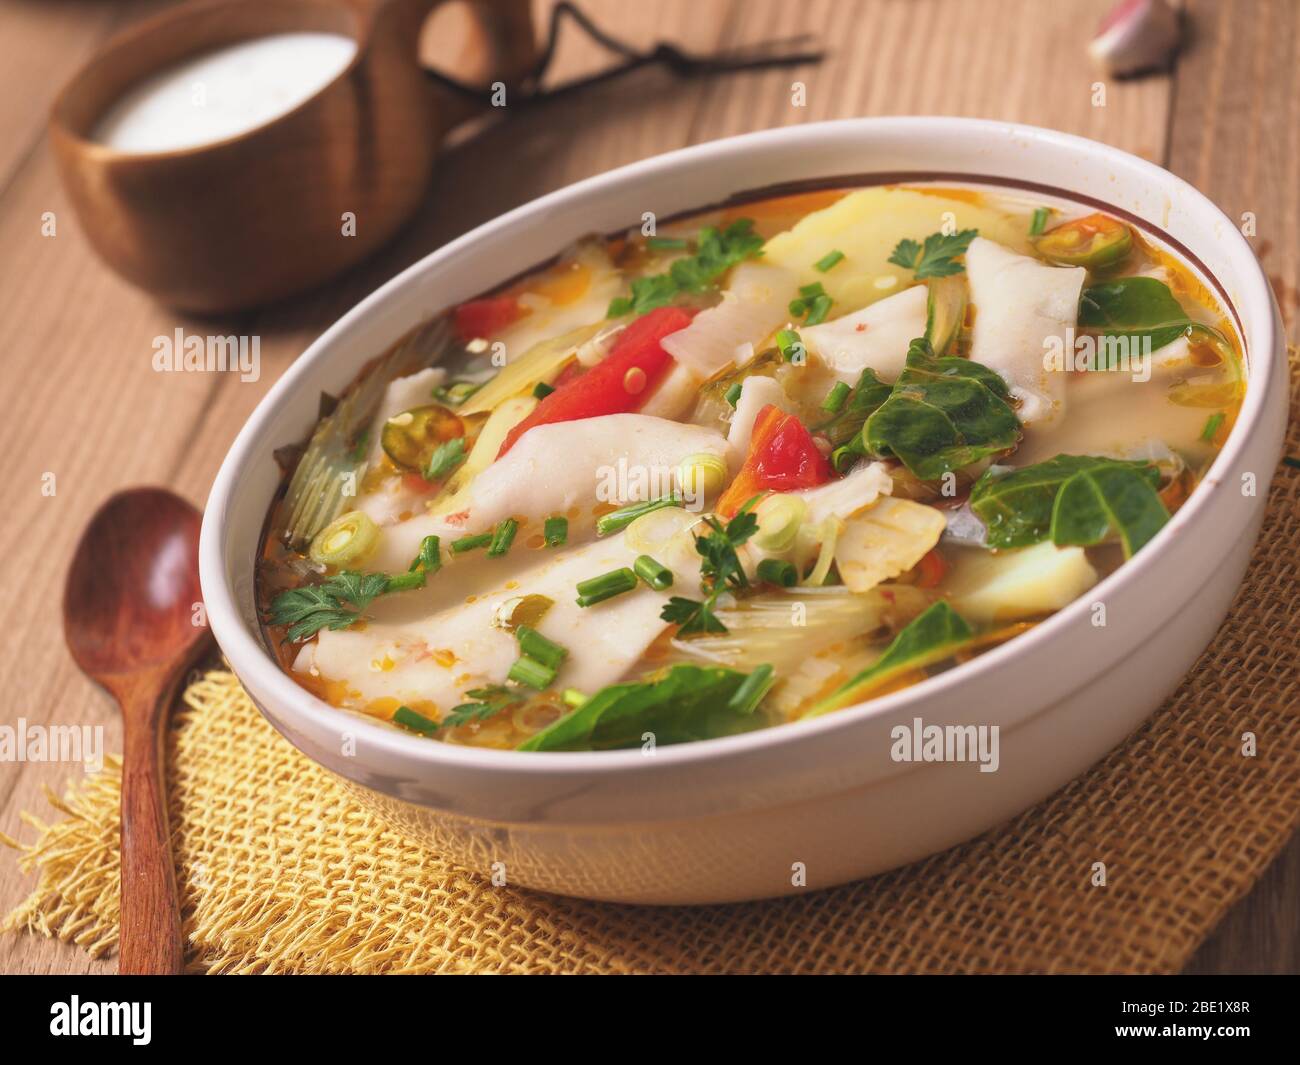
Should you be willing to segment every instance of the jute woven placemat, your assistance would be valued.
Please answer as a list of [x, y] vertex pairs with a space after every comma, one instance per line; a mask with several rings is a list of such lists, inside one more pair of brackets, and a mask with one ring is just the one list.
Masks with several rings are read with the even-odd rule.
[[[1277, 473], [1260, 545], [1230, 617], [1180, 689], [1150, 721], [1095, 768], [1010, 824], [921, 863], [864, 882], [777, 901], [696, 908], [619, 907], [545, 896], [492, 884], [456, 869], [383, 826], [332, 777], [297, 752], [265, 723], [230, 673], [214, 671], [187, 689], [173, 735], [171, 798], [178, 871], [193, 964], [211, 972], [887, 972], [1175, 971], [1257, 877], [1300, 824], [1300, 675], [1296, 664], [1300, 593], [1300, 470], [1284, 465]], [[40, 875], [37, 888], [4, 925], [70, 939], [97, 955], [112, 951], [117, 937], [119, 767], [112, 764], [53, 803], [65, 818], [50, 827], [29, 817], [38, 834], [19, 860]], [[1294, 366], [1288, 455], [1300, 454]], [[1242, 733], [1257, 736], [1258, 755], [1243, 757]], [[1092, 886], [1094, 862], [1105, 862], [1107, 884]]]

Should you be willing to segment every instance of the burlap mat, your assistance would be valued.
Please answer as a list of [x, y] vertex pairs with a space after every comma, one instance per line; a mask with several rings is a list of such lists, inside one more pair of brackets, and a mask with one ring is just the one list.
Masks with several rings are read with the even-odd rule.
[[[210, 972], [732, 972], [1175, 971], [1274, 857], [1300, 823], [1300, 675], [1296, 667], [1300, 593], [1300, 470], [1284, 464], [1275, 479], [1264, 531], [1244, 586], [1226, 623], [1178, 692], [1146, 725], [1094, 769], [1015, 821], [944, 854], [872, 880], [779, 901], [697, 908], [618, 907], [544, 896], [492, 884], [453, 867], [384, 827], [331, 776], [299, 754], [266, 724], [230, 674], [216, 670], [188, 688], [175, 722], [170, 760], [176, 856], [193, 964]], [[4, 924], [74, 941], [96, 955], [112, 951], [117, 937], [119, 767], [114, 763], [53, 803], [65, 818], [51, 827], [28, 817], [38, 834], [19, 860], [40, 875], [38, 887]], [[1293, 356], [1292, 417], [1287, 454], [1300, 452]], [[1241, 736], [1247, 730], [1258, 736], [1258, 756], [1242, 757]], [[1091, 886], [1093, 862], [1106, 863], [1107, 886]]]

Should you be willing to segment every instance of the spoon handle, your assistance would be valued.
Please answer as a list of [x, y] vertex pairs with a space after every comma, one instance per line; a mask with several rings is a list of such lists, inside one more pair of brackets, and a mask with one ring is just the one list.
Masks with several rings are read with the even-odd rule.
[[124, 717], [124, 747], [121, 801], [121, 853], [119, 971], [123, 974], [175, 974], [183, 970], [183, 953], [178, 895], [170, 839], [165, 785], [163, 740], [167, 715], [176, 683], [147, 683], [154, 678], [140, 678], [145, 682], [117, 693]]

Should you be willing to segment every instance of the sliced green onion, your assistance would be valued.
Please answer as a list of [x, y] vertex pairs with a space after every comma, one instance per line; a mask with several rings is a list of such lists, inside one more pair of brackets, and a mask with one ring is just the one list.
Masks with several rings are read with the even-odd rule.
[[687, 457], [679, 465], [676, 472], [677, 483], [685, 498], [697, 501], [721, 491], [726, 482], [728, 473], [726, 463], [720, 456], [710, 453], [698, 453]]
[[791, 316], [797, 318], [801, 318], [807, 312], [808, 306], [807, 301], [797, 298], [790, 301], [788, 305], [788, 311]]
[[492, 543], [494, 534], [489, 532], [466, 536], [452, 542], [450, 546], [453, 553], [459, 554], [487, 546]]
[[516, 628], [515, 633], [522, 654], [552, 669], [558, 669], [568, 652], [566, 648], [552, 641], [530, 626], [521, 624]]
[[518, 528], [518, 522], [512, 518], [507, 518], [498, 524], [491, 535], [487, 553], [489, 557], [498, 557], [504, 555], [509, 551]]
[[1217, 412], [1209, 417], [1200, 435], [1200, 441], [1208, 443], [1212, 442], [1215, 435], [1225, 420], [1225, 416], [1223, 412]]
[[642, 579], [654, 590], [661, 591], [671, 586], [674, 578], [672, 571], [651, 556], [643, 554], [634, 561], [633, 570]]
[[415, 569], [403, 574], [389, 576], [384, 592], [396, 592], [414, 590], [424, 587], [426, 582], [426, 572], [421, 569]]
[[729, 387], [724, 395], [725, 400], [734, 410], [742, 393], [743, 386], [741, 382], [735, 382]]
[[791, 329], [781, 329], [776, 336], [776, 342], [779, 351], [785, 361], [792, 362], [804, 352], [804, 346], [798, 333]]
[[646, 247], [656, 250], [682, 250], [688, 248], [688, 242], [685, 238], [669, 237], [656, 237], [649, 237], [646, 242]]
[[772, 558], [768, 558], [758, 562], [757, 571], [758, 580], [781, 587], [792, 587], [797, 583], [798, 573], [794, 565], [788, 561]]
[[508, 679], [539, 691], [543, 690], [555, 679], [556, 670], [525, 655], [515, 661], [508, 673]]
[[552, 393], [557, 389], [545, 382], [538, 382], [534, 387], [531, 394], [538, 400], [544, 399], [548, 395]]
[[824, 273], [830, 270], [845, 258], [844, 252], [836, 249], [829, 252], [821, 259], [814, 264], [814, 268], [818, 271]]
[[824, 322], [832, 306], [832, 301], [829, 295], [821, 294], [812, 301], [810, 312], [804, 322], [805, 326], [813, 326]]
[[440, 727], [438, 723], [412, 710], [404, 705], [400, 705], [395, 712], [392, 719], [393, 723], [424, 735], [432, 735]]
[[411, 572], [421, 568], [426, 573], [431, 574], [436, 572], [441, 568], [440, 539], [439, 535], [429, 535], [423, 538], [417, 555], [408, 568]]
[[742, 714], [750, 714], [756, 709], [775, 682], [774, 669], [771, 664], [764, 664], [755, 668], [745, 679], [736, 690], [729, 701], [728, 706], [732, 711]]
[[457, 437], [440, 444], [434, 450], [424, 471], [425, 479], [431, 481], [441, 480], [466, 459], [465, 442], [464, 437]]
[[801, 296], [806, 300], [811, 301], [826, 294], [823, 285], [819, 282], [813, 282], [809, 284], [801, 286], [799, 290]]
[[1040, 235], [1044, 230], [1051, 213], [1051, 209], [1044, 207], [1038, 207], [1033, 213], [1030, 226], [1029, 235], [1034, 236]]
[[631, 568], [623, 567], [577, 583], [576, 588], [578, 593], [577, 602], [580, 607], [587, 607], [633, 590], [639, 582], [636, 574]]
[[794, 544], [797, 534], [807, 515], [807, 503], [797, 495], [777, 493], [770, 496], [760, 502], [754, 512], [758, 521], [758, 528], [754, 536], [754, 543], [764, 551], [784, 552]]
[[545, 518], [543, 530], [543, 535], [546, 546], [551, 547], [561, 546], [566, 542], [568, 533], [568, 520], [564, 515]]
[[842, 381], [838, 381], [831, 389], [821, 404], [821, 409], [833, 414], [841, 410], [851, 391], [850, 386]]
[[585, 703], [589, 697], [586, 694], [575, 688], [565, 688], [562, 694], [562, 699], [565, 704], [572, 708], [576, 709]]
[[379, 535], [379, 529], [367, 513], [358, 510], [346, 513], [332, 521], [314, 537], [309, 548], [310, 558], [315, 562], [326, 565], [342, 566], [352, 563], [370, 553]]
[[642, 515], [662, 508], [682, 505], [682, 500], [674, 496], [669, 496], [658, 499], [630, 504], [607, 514], [598, 519], [596, 526], [597, 536], [604, 536], [621, 530]]

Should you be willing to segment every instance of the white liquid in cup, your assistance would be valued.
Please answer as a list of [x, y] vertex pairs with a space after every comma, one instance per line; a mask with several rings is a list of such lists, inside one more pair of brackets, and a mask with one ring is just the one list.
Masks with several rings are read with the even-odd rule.
[[335, 33], [299, 32], [270, 35], [234, 44], [188, 59], [133, 86], [103, 114], [93, 133], [93, 140], [125, 152], [152, 152], [188, 148], [212, 143], [255, 129], [296, 108], [336, 77], [349, 63], [357, 50], [353, 38]]

